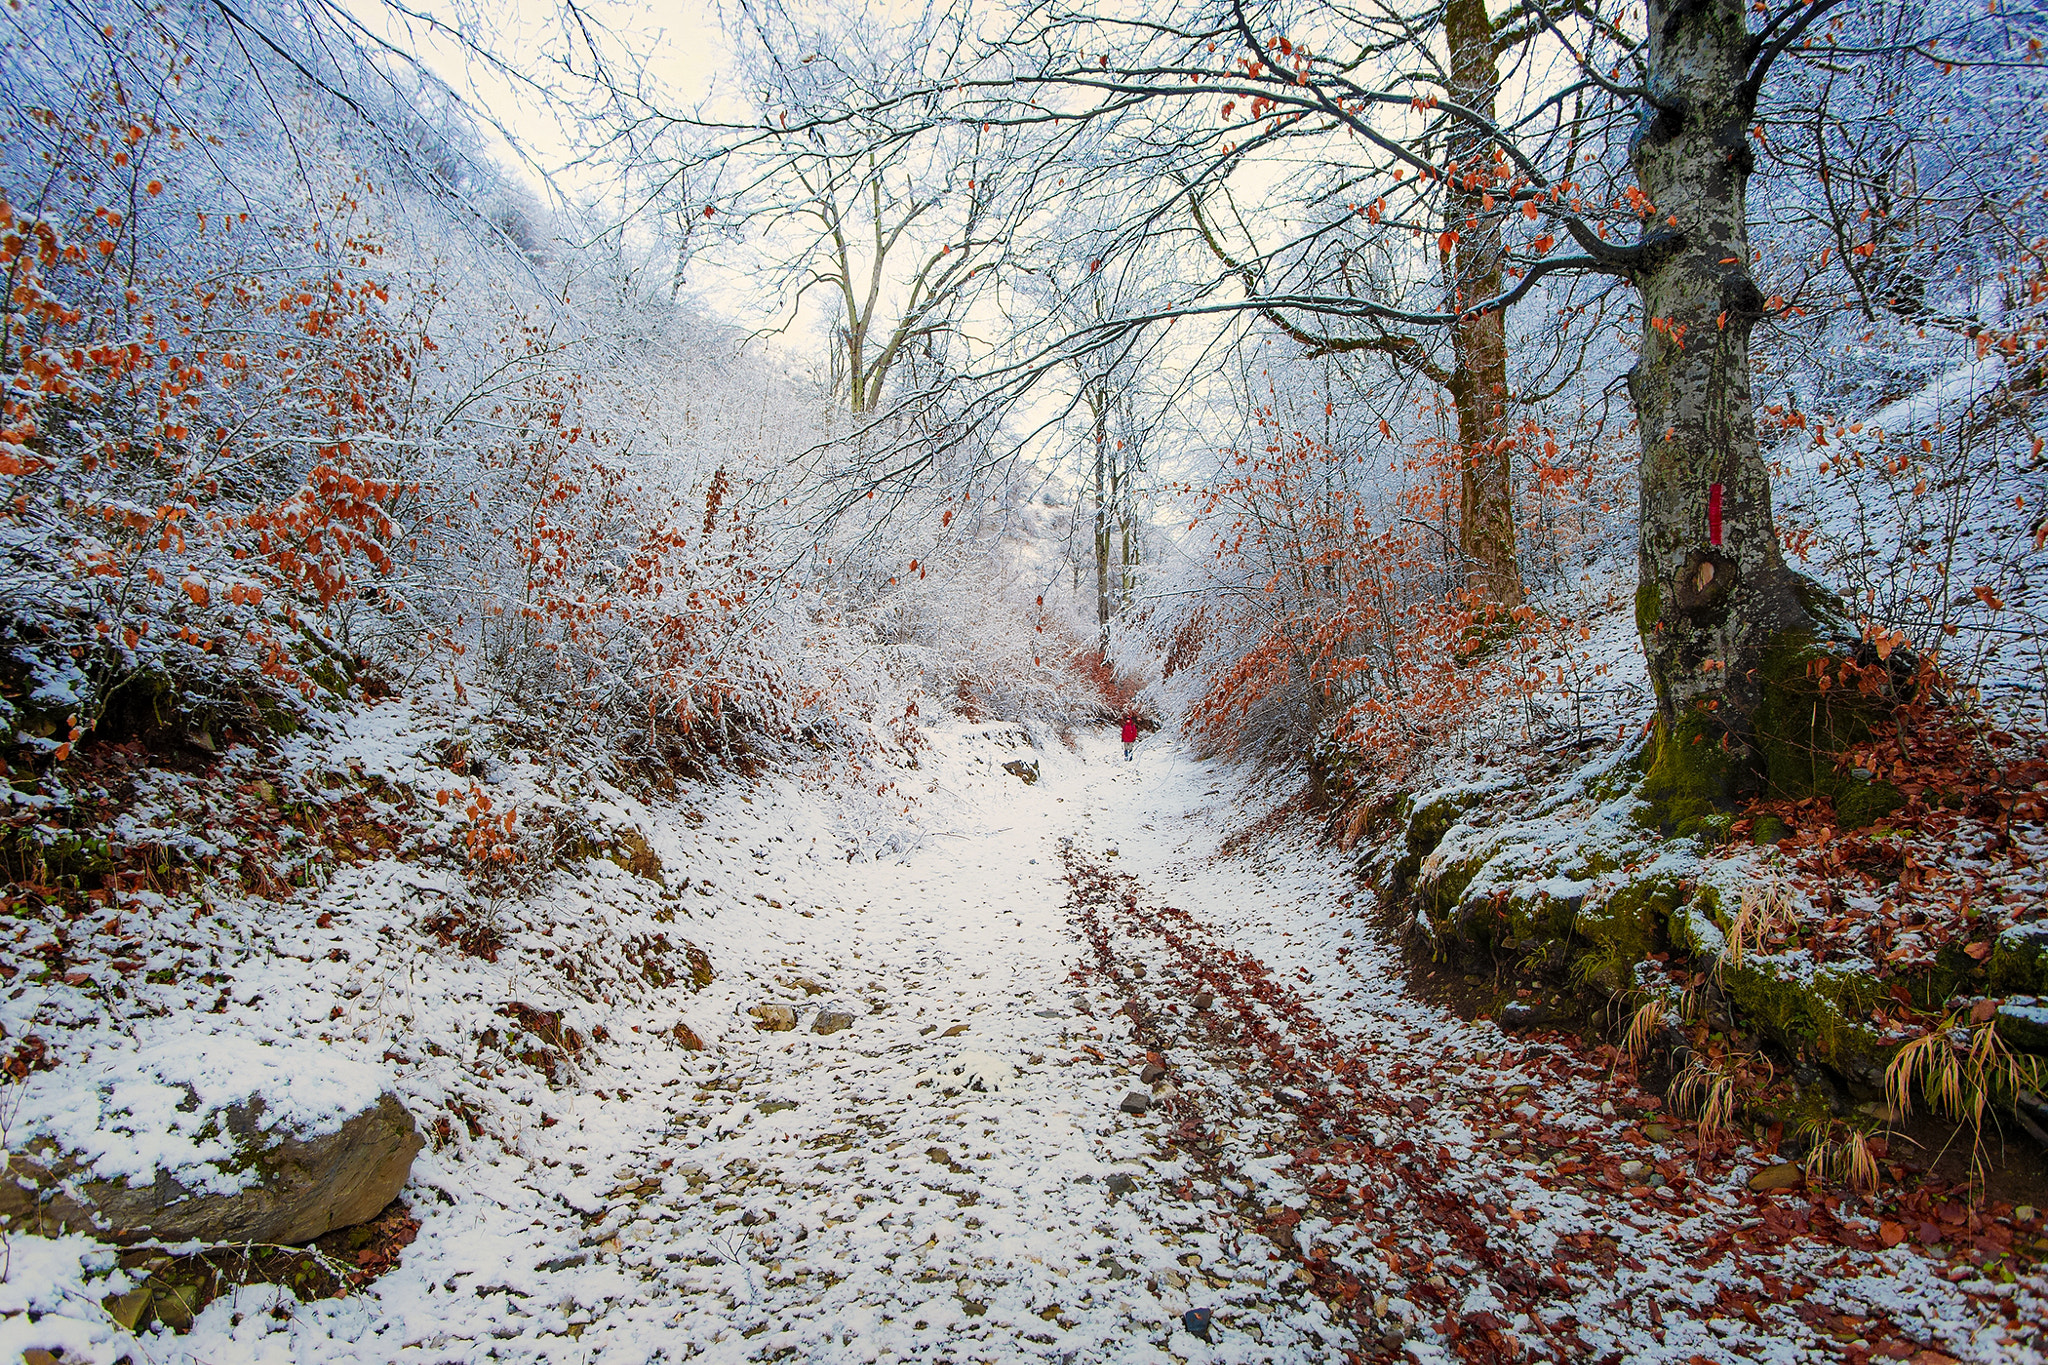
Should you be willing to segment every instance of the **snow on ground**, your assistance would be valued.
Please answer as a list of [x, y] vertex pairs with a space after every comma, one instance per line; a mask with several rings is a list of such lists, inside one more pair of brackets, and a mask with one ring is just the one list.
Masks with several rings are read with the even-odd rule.
[[[1844, 1322], [1869, 1320], [1960, 1360], [2037, 1360], [2038, 1285], [1951, 1285], [1945, 1266], [1906, 1248], [1864, 1253], [1788, 1235], [1727, 1254], [1741, 1230], [1774, 1220], [1739, 1183], [1760, 1162], [1689, 1180], [1676, 1143], [1645, 1139], [1593, 1069], [1560, 1050], [1514, 1042], [1404, 994], [1399, 956], [1365, 925], [1343, 859], [1253, 822], [1241, 776], [1153, 741], [1128, 765], [1107, 736], [1033, 752], [1015, 727], [949, 724], [893, 776], [917, 801], [887, 856], [871, 859], [874, 813], [788, 778], [691, 792], [680, 808], [652, 810], [599, 783], [574, 795], [511, 758], [487, 767], [486, 785], [541, 810], [543, 788], [602, 828], [641, 827], [665, 865], [663, 885], [595, 859], [573, 863], [540, 898], [488, 906], [504, 946], [489, 963], [418, 932], [461, 888], [428, 866], [383, 858], [343, 868], [289, 907], [222, 901], [214, 946], [224, 1028], [380, 1066], [420, 1116], [461, 1116], [418, 1161], [406, 1196], [423, 1226], [398, 1267], [355, 1296], [272, 1313], [278, 1290], [247, 1288], [209, 1305], [190, 1334], [127, 1337], [96, 1306], [128, 1282], [89, 1242], [16, 1237], [0, 1299], [0, 1355], [62, 1345], [68, 1361], [854, 1361], [1300, 1361], [1443, 1358], [1492, 1333], [1564, 1359], [1839, 1359]], [[302, 758], [305, 772], [353, 761], [432, 792], [432, 745], [450, 718], [392, 706]], [[549, 1051], [512, 1038], [510, 1002], [558, 1016], [588, 1044]], [[107, 1022], [82, 995], [43, 1015], [72, 1022], [59, 1047], [76, 1057]], [[707, 952], [716, 976], [699, 992], [675, 980], [681, 940]], [[26, 1114], [84, 1076], [63, 1067], [37, 1076]], [[794, 1031], [760, 1032], [747, 1012], [764, 1003], [790, 1007]], [[1619, 1161], [1639, 1155], [1669, 1174], [1612, 1179]], [[1020, 756], [1041, 764], [1035, 786], [1000, 768]], [[1149, 1049], [1165, 1064], [1155, 1087], [1138, 1078]], [[1147, 1113], [1123, 1112], [1132, 1091], [1154, 1095]], [[679, 1022], [707, 1046], [677, 1046]]]

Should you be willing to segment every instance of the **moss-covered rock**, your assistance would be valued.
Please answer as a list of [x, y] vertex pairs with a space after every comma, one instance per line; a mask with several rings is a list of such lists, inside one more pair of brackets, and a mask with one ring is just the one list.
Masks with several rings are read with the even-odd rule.
[[1393, 890], [1398, 893], [1413, 886], [1425, 860], [1434, 852], [1452, 826], [1485, 795], [1481, 789], [1460, 788], [1431, 794], [1420, 799], [1404, 795], [1396, 809], [1396, 818], [1405, 821], [1402, 842], [1405, 853], [1395, 864], [1392, 874]]
[[1802, 954], [1747, 957], [1740, 963], [1722, 961], [1720, 978], [1723, 991], [1745, 1025], [1757, 1029], [1788, 1052], [1813, 1058], [1853, 1083], [1867, 1089], [1881, 1088], [1884, 1067], [1893, 1050], [1864, 1021], [1886, 989], [1874, 975], [1851, 964], [1814, 964]]
[[1646, 807], [1641, 817], [1646, 825], [1686, 839], [1699, 833], [1703, 820], [1730, 809], [1734, 801], [1737, 770], [1721, 740], [1721, 730], [1704, 713], [1683, 714], [1675, 724], [1659, 723], [1653, 738], [1649, 768], [1639, 790]]
[[1809, 633], [1789, 632], [1766, 654], [1760, 674], [1761, 700], [1752, 720], [1761, 779], [1770, 794], [1796, 799], [1819, 795], [1833, 800], [1839, 822], [1846, 828], [1862, 828], [1905, 804], [1903, 794], [1891, 784], [1842, 766], [1841, 757], [1849, 748], [1868, 739], [1889, 708], [1885, 698], [1865, 695], [1859, 688], [1835, 685], [1828, 664], [1838, 656], [1820, 647]]
[[2015, 1050], [2036, 1054], [2048, 1054], [2048, 1001], [2030, 996], [2017, 996], [2001, 1003], [1995, 1017], [1998, 1036]]
[[1580, 976], [1610, 994], [1619, 994], [1633, 986], [1635, 965], [1667, 945], [1669, 916], [1692, 894], [1689, 884], [1674, 875], [1659, 872], [1625, 878], [1605, 886], [1587, 898], [1574, 918], [1573, 930], [1587, 945], [1577, 969]]
[[1483, 840], [1457, 848], [1439, 848], [1424, 858], [1414, 880], [1415, 895], [1436, 937], [1448, 935], [1472, 939], [1474, 946], [1487, 946], [1495, 936], [1488, 916], [1475, 916], [1466, 902], [1466, 893], [1495, 852], [1490, 843]]
[[2009, 927], [1998, 936], [1987, 964], [1989, 984], [1994, 992], [2007, 994], [2048, 995], [2048, 919]]

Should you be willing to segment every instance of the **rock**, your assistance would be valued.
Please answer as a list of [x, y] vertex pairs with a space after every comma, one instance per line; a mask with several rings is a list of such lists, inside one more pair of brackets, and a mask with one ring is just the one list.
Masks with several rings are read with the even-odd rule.
[[1135, 1187], [1136, 1183], [1134, 1178], [1126, 1173], [1117, 1173], [1109, 1176], [1105, 1182], [1107, 1189], [1113, 1194], [1120, 1195], [1130, 1193]]
[[1987, 966], [1990, 986], [1994, 992], [2013, 994], [2048, 994], [2048, 918], [2008, 927], [2000, 933], [1994, 942]]
[[1167, 1070], [1163, 1065], [1148, 1062], [1140, 1071], [1140, 1080], [1143, 1084], [1152, 1085], [1167, 1074]]
[[1188, 1309], [1183, 1315], [1182, 1324], [1189, 1334], [1206, 1343], [1211, 1341], [1211, 1333], [1213, 1325], [1213, 1314], [1211, 1309], [1205, 1308]]
[[1673, 1141], [1677, 1136], [1677, 1132], [1670, 1125], [1659, 1122], [1651, 1122], [1643, 1125], [1642, 1131], [1651, 1141], [1660, 1143]]
[[796, 1027], [797, 1019], [793, 1009], [785, 1004], [762, 1003], [752, 1008], [748, 1013], [756, 1020], [755, 1027], [761, 1031], [790, 1031]]
[[1121, 1111], [1132, 1115], [1147, 1113], [1151, 1103], [1151, 1096], [1143, 1091], [1134, 1090], [1127, 1093], [1120, 1104]]
[[1214, 1002], [1213, 993], [1205, 990], [1196, 993], [1192, 999], [1192, 1005], [1198, 1011], [1206, 1011], [1212, 1007]]
[[1503, 1030], [1518, 1030], [1543, 1026], [1556, 1020], [1556, 1012], [1549, 1006], [1539, 1002], [1513, 1001], [1503, 1006], [1499, 1012], [1498, 1023]]
[[554, 1273], [582, 1266], [588, 1261], [588, 1254], [580, 1253], [542, 1262], [535, 1268], [538, 1273]]
[[706, 1044], [688, 1024], [679, 1022], [674, 1027], [672, 1034], [677, 1044], [686, 1050], [697, 1051], [705, 1050]]
[[1619, 1172], [1623, 1177], [1637, 1183], [1643, 1183], [1643, 1178], [1649, 1175], [1653, 1169], [1646, 1163], [1638, 1160], [1633, 1160], [1620, 1163]]
[[1019, 759], [1008, 761], [1002, 765], [1003, 770], [1019, 778], [1027, 785], [1035, 784], [1039, 780], [1040, 774], [1039, 762], [1035, 760], [1029, 762]]
[[790, 983], [794, 988], [801, 989], [810, 998], [824, 993], [827, 988], [816, 981], [806, 977], [798, 977]]
[[849, 1027], [855, 1021], [851, 1014], [833, 1011], [821, 1011], [814, 1022], [813, 1032], [821, 1035], [833, 1033]]
[[963, 1023], [952, 1026], [943, 1031], [939, 1036], [944, 1039], [957, 1036], [969, 1032], [969, 1025]]
[[372, 1218], [398, 1195], [425, 1140], [404, 1104], [384, 1090], [382, 1072], [316, 1047], [269, 1047], [235, 1034], [194, 1032], [147, 1038], [137, 1049], [105, 1049], [87, 1064], [65, 1069], [61, 1091], [47, 1072], [32, 1079], [20, 1104], [18, 1149], [0, 1186], [0, 1226], [54, 1235], [60, 1228], [123, 1244], [137, 1241], [296, 1244]]
[[1765, 1168], [1751, 1177], [1748, 1182], [1748, 1188], [1755, 1192], [1772, 1192], [1796, 1188], [1803, 1183], [1803, 1174], [1800, 1167], [1794, 1163], [1782, 1162]]
[[103, 1306], [114, 1321], [127, 1332], [135, 1332], [149, 1307], [154, 1292], [147, 1283], [124, 1294], [109, 1297], [103, 1301]]
[[2039, 1054], [2048, 1054], [2048, 1001], [2026, 996], [2015, 996], [2000, 1003], [1994, 1016], [1997, 1035], [2015, 1050]]

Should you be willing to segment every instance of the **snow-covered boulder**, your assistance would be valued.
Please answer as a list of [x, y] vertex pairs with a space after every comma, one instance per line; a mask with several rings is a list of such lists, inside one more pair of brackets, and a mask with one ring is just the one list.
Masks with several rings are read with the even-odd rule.
[[2016, 996], [2001, 1002], [1996, 1013], [1997, 1030], [2003, 1040], [2016, 1050], [2048, 1055], [2048, 1000], [2030, 996]]
[[399, 1192], [424, 1141], [406, 1107], [387, 1091], [380, 1070], [306, 1045], [268, 1045], [235, 1033], [184, 1033], [148, 1038], [33, 1077], [10, 1137], [9, 1167], [0, 1181], [0, 1225], [17, 1230], [86, 1232], [109, 1241], [300, 1243], [372, 1217]]

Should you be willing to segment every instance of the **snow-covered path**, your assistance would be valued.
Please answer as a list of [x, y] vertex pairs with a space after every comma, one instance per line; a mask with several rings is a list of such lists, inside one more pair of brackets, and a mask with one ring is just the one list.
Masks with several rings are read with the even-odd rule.
[[[652, 835], [675, 883], [661, 893], [600, 863], [573, 895], [637, 897], [710, 954], [718, 975], [682, 1017], [705, 1049], [676, 1047], [673, 1024], [619, 994], [597, 1060], [563, 1087], [514, 1092], [483, 1138], [423, 1153], [407, 1196], [424, 1226], [398, 1267], [357, 1296], [272, 1315], [260, 1287], [215, 1302], [186, 1337], [155, 1333], [138, 1342], [144, 1361], [1338, 1361], [1350, 1359], [1862, 1360], [1878, 1347], [1898, 1358], [2039, 1361], [2040, 1285], [1974, 1281], [1906, 1246], [1880, 1250], [1876, 1222], [1834, 1202], [1749, 1194], [1742, 1182], [1769, 1158], [1742, 1148], [1702, 1167], [1642, 1100], [1570, 1050], [1516, 1041], [1408, 997], [1398, 956], [1356, 914], [1342, 860], [1242, 806], [1242, 778], [1155, 743], [1128, 766], [1108, 739], [1032, 756], [1000, 727], [939, 729], [915, 773], [924, 831], [901, 856], [850, 861], [829, 807], [788, 784], [732, 789]], [[756, 1029], [755, 1006], [786, 1006], [795, 1029]], [[998, 765], [1037, 756], [1044, 779], [1028, 787]], [[1134, 1090], [1155, 1097], [1145, 1113], [1122, 1107]], [[547, 935], [545, 906], [518, 933]]]
[[[615, 1180], [659, 1179], [660, 1194], [625, 1198], [586, 1239], [644, 1284], [632, 1306], [614, 1302], [579, 1338], [594, 1360], [661, 1348], [673, 1357], [743, 1360], [1024, 1359], [1325, 1359], [1344, 1335], [1269, 1242], [1179, 1188], [1199, 1171], [1168, 1144], [1163, 1113], [1127, 1114], [1121, 1102], [1145, 1086], [1110, 992], [1081, 985], [1062, 846], [1145, 842], [1147, 857], [1214, 846], [1215, 832], [1170, 798], [1204, 791], [1205, 771], [1163, 748], [1128, 766], [1107, 745], [1045, 760], [1046, 780], [1030, 788], [990, 767], [979, 785], [981, 827], [946, 830], [902, 862], [863, 862], [785, 883], [791, 903], [813, 905], [801, 942], [774, 943], [753, 968], [762, 996], [803, 1010], [798, 1032], [731, 1032], [712, 1055], [687, 1060], [693, 1090], [676, 1127], [626, 1149]], [[1188, 1309], [1211, 1309], [1213, 1350], [1188, 1332]], [[823, 1011], [852, 1015], [850, 1026], [822, 1037], [809, 1030]], [[964, 784], [977, 765], [969, 760], [940, 779]]]

